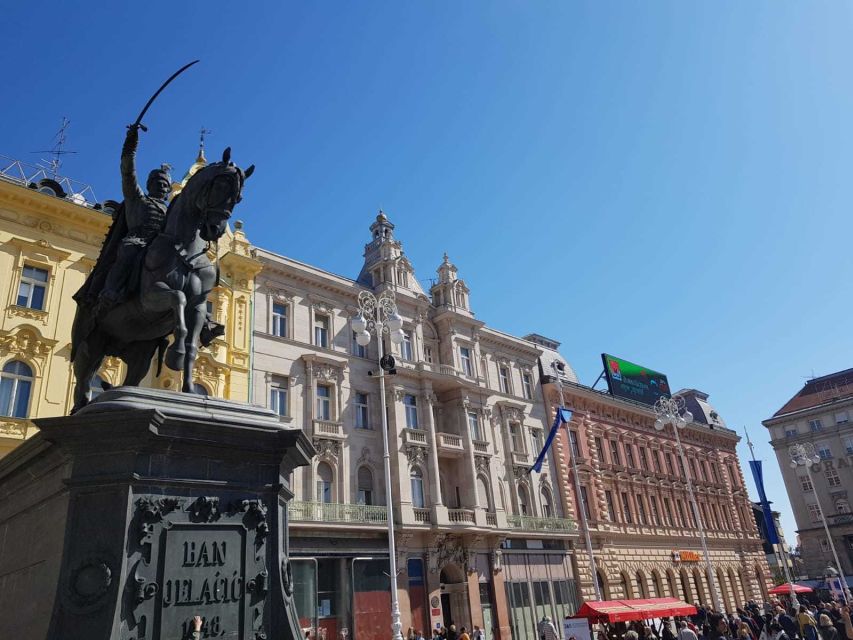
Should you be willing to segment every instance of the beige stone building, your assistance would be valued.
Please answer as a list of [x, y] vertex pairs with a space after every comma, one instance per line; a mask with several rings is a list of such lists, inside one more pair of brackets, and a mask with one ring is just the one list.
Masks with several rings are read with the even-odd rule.
[[[853, 515], [850, 504], [853, 484], [853, 368], [810, 380], [771, 417], [762, 422], [769, 432], [797, 525], [801, 548], [802, 571], [809, 579], [823, 578], [827, 567], [836, 565], [821, 519], [821, 512], [825, 515], [843, 574], [849, 577], [853, 572]], [[804, 467], [791, 468], [789, 446], [800, 443], [812, 443], [821, 462], [811, 466], [811, 481]]]
[[297, 471], [290, 484], [295, 497], [290, 508], [292, 549], [298, 558], [296, 574], [304, 595], [300, 608], [303, 626], [316, 626], [331, 640], [343, 632], [360, 637], [387, 636], [390, 606], [387, 578], [387, 519], [379, 395], [376, 342], [360, 348], [351, 327], [360, 291], [393, 292], [404, 323], [404, 341], [393, 349], [397, 373], [386, 378], [394, 516], [400, 568], [397, 584], [405, 630], [409, 625], [424, 632], [438, 624], [479, 625], [491, 637], [534, 638], [536, 621], [546, 614], [557, 620], [577, 606], [571, 550], [577, 538], [574, 522], [567, 518], [558, 484], [559, 470], [549, 461], [541, 475], [526, 473], [543, 442], [547, 422], [537, 361], [542, 351], [536, 344], [490, 328], [475, 318], [466, 285], [446, 255], [428, 292], [420, 285], [388, 218], [381, 212], [372, 224], [361, 271], [356, 281], [259, 249], [256, 254], [263, 265], [254, 303], [253, 399], [280, 413], [283, 423], [303, 428], [320, 452], [310, 467]]
[[[558, 476], [558, 487], [569, 516], [574, 518], [580, 503], [589, 523], [598, 582], [604, 599], [639, 598], [674, 596], [688, 602], [712, 603], [711, 588], [705, 567], [703, 551], [671, 425], [661, 433], [654, 429], [655, 415], [649, 406], [610, 395], [579, 384], [569, 364], [557, 353], [559, 343], [540, 336], [527, 336], [543, 348], [540, 375], [551, 412], [560, 404], [575, 411], [570, 425], [571, 451], [565, 429], [555, 444], [556, 460], [567, 472]], [[679, 391], [695, 420], [680, 432], [703, 522], [720, 600], [729, 611], [751, 599], [766, 599], [770, 574], [735, 448], [740, 436], [726, 427], [704, 393], [691, 389]], [[579, 582], [584, 599], [594, 599], [593, 576], [583, 543], [576, 553]], [[569, 464], [571, 454], [577, 457], [581, 496], [576, 496]]]

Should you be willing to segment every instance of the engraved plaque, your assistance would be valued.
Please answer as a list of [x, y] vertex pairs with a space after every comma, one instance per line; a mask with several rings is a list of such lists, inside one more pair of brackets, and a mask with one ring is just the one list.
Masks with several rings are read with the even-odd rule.
[[202, 637], [229, 640], [245, 639], [246, 559], [246, 529], [241, 525], [175, 524], [164, 531], [165, 541], [162, 547], [158, 572], [160, 588], [156, 617], [159, 621], [160, 638], [190, 638], [192, 634], [192, 617], [199, 614], [203, 619]]

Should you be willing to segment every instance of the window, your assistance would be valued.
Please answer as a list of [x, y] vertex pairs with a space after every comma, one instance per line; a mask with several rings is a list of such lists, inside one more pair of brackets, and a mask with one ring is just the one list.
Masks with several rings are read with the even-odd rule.
[[822, 431], [822, 423], [820, 419], [813, 419], [808, 422], [811, 432], [817, 432]]
[[642, 497], [640, 494], [636, 494], [635, 496], [637, 507], [638, 522], [641, 524], [647, 524], [648, 522], [646, 516], [645, 505]]
[[678, 510], [679, 522], [682, 527], [688, 527], [689, 525], [686, 516], [683, 501], [679, 500], [677, 502]]
[[813, 486], [809, 477], [810, 476], [799, 476], [800, 483], [803, 491], [808, 492], [813, 491]]
[[516, 452], [525, 452], [521, 429], [521, 425], [515, 421], [510, 424], [510, 431], [513, 449]]
[[48, 281], [48, 271], [40, 268], [25, 265], [21, 276], [16, 304], [19, 306], [43, 311], [44, 307], [47, 279]]
[[551, 494], [549, 490], [543, 487], [541, 490], [542, 516], [545, 518], [550, 518], [554, 517]]
[[630, 500], [628, 495], [625, 491], [621, 493], [622, 501], [622, 509], [623, 515], [625, 522], [630, 524], [634, 522], [631, 513]]
[[419, 429], [417, 406], [416, 397], [410, 394], [404, 396], [403, 402], [405, 409], [406, 427], [410, 429]]
[[529, 497], [527, 490], [523, 485], [520, 485], [518, 491], [519, 507], [520, 515], [530, 515], [530, 511], [529, 504], [530, 504]]
[[463, 374], [467, 376], [473, 376], [473, 373], [471, 357], [471, 352], [470, 348], [466, 347], [460, 347], [460, 360]]
[[609, 490], [605, 490], [605, 497], [607, 505], [608, 517], [611, 522], [616, 522], [616, 514], [615, 505], [612, 492]]
[[433, 358], [432, 347], [428, 346], [424, 346], [424, 356], [425, 360], [427, 363], [432, 364], [433, 362]]
[[411, 333], [407, 331], [403, 331], [403, 340], [400, 346], [401, 352], [401, 356], [402, 360], [407, 361], [413, 361], [413, 355], [412, 340]]
[[271, 331], [274, 336], [286, 337], [288, 329], [287, 324], [287, 309], [286, 305], [278, 303], [274, 303], [272, 309], [272, 314]]
[[835, 424], [846, 424], [849, 420], [849, 416], [847, 410], [842, 412], [837, 412], [835, 415]]
[[320, 420], [331, 420], [331, 388], [327, 385], [318, 384], [316, 389], [317, 399], [316, 418]]
[[668, 526], [672, 526], [675, 514], [672, 510], [671, 504], [669, 498], [665, 497], [663, 498], [664, 514], [664, 521]]
[[325, 348], [329, 348], [329, 328], [330, 322], [329, 317], [325, 315], [315, 314], [314, 323], [314, 345]]
[[357, 339], [357, 334], [354, 330], [352, 333], [352, 352], [354, 356], [365, 358], [367, 357], [367, 346], [358, 344]]
[[506, 366], [499, 367], [500, 389], [503, 393], [510, 394], [509, 372]]
[[599, 463], [604, 464], [605, 462], [604, 455], [603, 440], [599, 437], [595, 437], [594, 440], [597, 452], [597, 456]]
[[208, 389], [203, 385], [197, 382], [192, 383], [192, 392], [195, 394], [205, 398], [209, 396]]
[[470, 432], [472, 440], [478, 441], [482, 441], [483, 439], [481, 436], [478, 416], [476, 412], [471, 411], [467, 413]]
[[576, 459], [581, 458], [581, 454], [579, 448], [578, 435], [577, 431], [569, 429], [569, 435], [572, 453]]
[[5, 364], [0, 375], [0, 415], [19, 418], [27, 418], [30, 396], [33, 380], [33, 374], [31, 368], [23, 362], [17, 361], [10, 361]]
[[333, 476], [331, 467], [326, 462], [320, 462], [317, 467], [317, 501], [328, 504], [332, 502], [332, 482]]
[[847, 454], [849, 455], [853, 455], [853, 438], [845, 438], [844, 443], [845, 449]]
[[533, 452], [537, 455], [543, 450], [544, 446], [543, 432], [539, 429], [531, 429], [531, 434], [533, 442]]
[[370, 470], [366, 467], [363, 466], [359, 468], [357, 478], [357, 504], [370, 505], [374, 504], [373, 497], [373, 476]]
[[356, 429], [370, 429], [368, 407], [368, 397], [366, 393], [356, 392], [354, 395], [355, 424]]
[[610, 440], [610, 451], [611, 463], [615, 465], [619, 465], [621, 464], [618, 445], [617, 441], [613, 440]]
[[830, 549], [828, 541], [826, 538], [824, 538], [820, 540], [820, 548], [821, 552], [825, 553], [829, 552]]
[[659, 526], [662, 524], [660, 519], [659, 504], [657, 496], [650, 496], [650, 504], [652, 520], [655, 525]]
[[278, 415], [281, 416], [288, 416], [288, 393], [287, 382], [275, 385], [270, 388], [270, 409]]
[[797, 436], [798, 435], [798, 431], [796, 427], [792, 427], [794, 428], [789, 428], [785, 429], [785, 437], [788, 438], [792, 438]]
[[419, 468], [416, 467], [411, 470], [410, 477], [412, 500], [412, 504], [414, 508], [425, 508], [425, 502], [423, 482], [423, 475]]
[[532, 386], [531, 375], [528, 373], [522, 373], [523, 390], [524, 396], [528, 400], [532, 399]]
[[808, 504], [808, 511], [810, 518], [812, 522], [821, 522], [821, 512], [819, 504]]
[[667, 457], [669, 468], [669, 474], [676, 477], [681, 475], [682, 471], [679, 465], [677, 465], [673, 454], [668, 452]]
[[640, 445], [638, 448], [639, 453], [640, 463], [645, 471], [649, 472], [652, 470], [649, 461], [648, 452], [646, 448]]
[[841, 485], [841, 481], [839, 475], [835, 469], [831, 468], [825, 470], [825, 476], [829, 487], [837, 487]]
[[832, 458], [831, 450], [828, 444], [824, 442], [819, 443], [815, 443], [815, 448], [819, 457], [824, 460]]
[[587, 487], [581, 484], [580, 488], [581, 498], [581, 502], [585, 516], [587, 520], [592, 520], [589, 504]]
[[624, 447], [626, 455], [626, 464], [628, 468], [636, 468], [636, 464], [633, 451], [633, 447], [630, 443], [626, 443]]

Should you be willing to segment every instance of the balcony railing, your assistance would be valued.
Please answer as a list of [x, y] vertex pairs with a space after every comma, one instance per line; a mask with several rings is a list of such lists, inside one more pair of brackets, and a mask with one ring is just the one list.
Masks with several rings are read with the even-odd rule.
[[489, 443], [486, 441], [474, 440], [472, 441], [474, 452], [476, 453], [487, 454], [489, 451]]
[[525, 465], [529, 465], [529, 456], [526, 452], [512, 451], [512, 460], [514, 464]]
[[339, 439], [344, 439], [345, 437], [342, 423], [322, 420], [313, 420], [314, 430], [314, 436], [321, 437]]
[[465, 509], [448, 509], [448, 520], [453, 524], [475, 524], [475, 514], [473, 510]]
[[458, 453], [464, 452], [464, 448], [461, 436], [453, 434], [439, 432], [437, 433], [439, 450]]
[[414, 508], [414, 518], [417, 523], [427, 524], [431, 524], [431, 519], [430, 510], [425, 508]]
[[497, 517], [495, 513], [487, 512], [486, 515], [486, 521], [487, 525], [492, 526], [497, 526]]
[[308, 521], [328, 523], [373, 524], [381, 525], [387, 523], [387, 511], [386, 506], [353, 504], [310, 502], [291, 501], [288, 506], [288, 512], [290, 520], [296, 522], [304, 522]]
[[529, 531], [573, 532], [577, 530], [577, 526], [573, 520], [564, 518], [543, 518], [528, 516], [507, 514], [507, 524], [511, 528]]
[[419, 430], [407, 428], [403, 430], [404, 444], [412, 444], [422, 446], [428, 446], [427, 432]]

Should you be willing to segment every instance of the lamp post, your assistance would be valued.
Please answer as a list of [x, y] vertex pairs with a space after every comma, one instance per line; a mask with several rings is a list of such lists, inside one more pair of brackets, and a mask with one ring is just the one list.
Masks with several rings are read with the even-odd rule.
[[371, 292], [363, 291], [358, 295], [359, 313], [352, 321], [352, 328], [356, 334], [356, 342], [362, 346], [367, 346], [371, 339], [371, 329], [377, 338], [380, 390], [385, 486], [387, 509], [387, 518], [392, 610], [391, 617], [392, 640], [402, 640], [402, 630], [396, 580], [397, 580], [396, 553], [394, 531], [391, 472], [388, 436], [388, 426], [385, 396], [385, 373], [394, 367], [393, 357], [384, 354], [384, 334], [388, 334], [392, 343], [399, 344], [403, 341], [402, 320], [397, 311], [393, 292], [389, 291], [382, 293], [378, 299]]
[[811, 465], [819, 463], [822, 458], [817, 454], [813, 443], [808, 442], [791, 445], [788, 450], [791, 461], [791, 467], [795, 469], [800, 466], [805, 467], [806, 473], [815, 495], [822, 523], [824, 527], [827, 539], [836, 565], [839, 570], [842, 577], [842, 585], [845, 602], [849, 604], [851, 601], [851, 595], [844, 576], [841, 566], [820, 501], [819, 494], [816, 489], [811, 471]]
[[680, 439], [679, 430], [685, 428], [693, 419], [692, 413], [685, 409], [684, 400], [679, 397], [668, 398], [662, 395], [654, 405], [654, 411], [657, 417], [654, 426], [657, 431], [662, 431], [667, 424], [672, 424], [680, 459], [687, 482], [687, 486], [695, 521], [698, 525], [700, 536], [705, 558], [706, 571], [709, 582], [714, 607], [716, 611], [723, 611], [718, 594], [716, 578], [712, 569], [705, 531], [700, 512], [695, 496], [691, 477], [685, 454]]
[[[598, 580], [598, 576], [593, 551], [590, 532], [586, 516], [585, 507], [583, 503], [575, 453], [572, 446], [572, 435], [568, 425], [566, 423], [567, 438], [576, 498], [576, 502], [578, 505], [578, 512], [585, 538], [585, 542], [596, 599], [598, 601], [602, 601], [602, 595]], [[564, 404], [563, 388], [556, 361], [552, 361], [551, 365], [554, 370], [554, 374], [560, 394], [560, 405], [557, 409], [558, 412]]]

